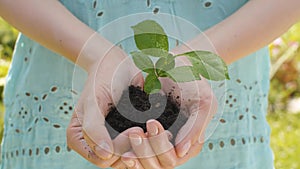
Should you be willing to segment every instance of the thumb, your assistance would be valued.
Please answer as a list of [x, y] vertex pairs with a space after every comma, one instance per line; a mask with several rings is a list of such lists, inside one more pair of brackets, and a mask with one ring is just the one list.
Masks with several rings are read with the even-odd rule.
[[131, 85], [138, 86], [142, 89], [143, 89], [144, 85], [144, 78], [142, 74], [142, 73], [139, 72], [136, 74], [135, 75], [131, 81]]

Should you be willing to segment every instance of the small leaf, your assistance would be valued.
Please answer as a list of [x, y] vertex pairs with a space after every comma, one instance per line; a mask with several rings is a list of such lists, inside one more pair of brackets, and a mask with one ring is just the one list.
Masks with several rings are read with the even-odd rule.
[[155, 67], [157, 69], [157, 73], [160, 74], [161, 71], [167, 71], [174, 68], [175, 66], [175, 58], [174, 56], [170, 54], [171, 55], [168, 55], [165, 57], [158, 58], [160, 59], [156, 62]]
[[187, 56], [193, 65], [193, 69], [195, 73], [199, 73], [204, 77], [207, 79], [212, 80], [218, 81], [220, 80], [229, 79], [228, 69], [226, 63], [217, 55], [211, 52], [205, 51], [193, 51], [189, 52], [177, 55], [178, 56]]
[[162, 27], [156, 22], [152, 20], [145, 20], [132, 27], [132, 28], [134, 32], [134, 37], [137, 48], [141, 50], [144, 53], [153, 56], [157, 57], [161, 57], [162, 54], [167, 52], [169, 51], [169, 47], [168, 38]]
[[157, 74], [156, 69], [155, 68], [149, 68], [151, 69], [146, 69], [143, 71], [149, 74]]
[[145, 80], [144, 87], [144, 91], [149, 94], [158, 92], [158, 90], [159, 92], [161, 88], [161, 84], [158, 78], [154, 73], [149, 73], [151, 74], [148, 74]]
[[188, 82], [197, 80], [197, 76], [196, 78], [192, 69], [194, 67], [190, 66], [182, 66], [180, 67], [175, 67], [175, 68], [170, 70], [166, 72], [169, 78], [170, 78], [175, 82]]
[[154, 66], [154, 65], [150, 57], [143, 53], [139, 51], [135, 51], [130, 53], [132, 56], [134, 62], [137, 67], [141, 70], [148, 73], [151, 72], [153, 72]]

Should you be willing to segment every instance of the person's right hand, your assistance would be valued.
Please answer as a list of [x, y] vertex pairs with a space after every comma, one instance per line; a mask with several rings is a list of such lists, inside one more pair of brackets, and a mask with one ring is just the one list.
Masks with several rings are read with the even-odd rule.
[[[217, 111], [218, 105], [217, 99], [210, 85], [206, 79], [202, 77], [202, 79], [196, 81], [181, 83], [177, 83], [168, 78], [161, 78], [160, 80], [162, 84], [162, 91], [165, 93], [171, 93], [174, 98], [180, 97], [181, 112], [185, 114], [188, 118], [187, 122], [180, 128], [176, 137], [175, 138], [175, 145], [173, 146], [169, 139], [167, 130], [162, 127], [162, 124], [155, 120], [149, 120], [147, 123], [147, 131], [148, 135], [144, 134], [142, 130], [135, 129], [128, 132], [131, 144], [132, 150], [124, 154], [121, 159], [126, 166], [130, 169], [140, 168], [141, 169], [157, 169], [174, 168], [185, 163], [192, 158], [198, 155], [201, 151], [204, 142], [209, 133], [205, 133], [207, 127], [216, 111]], [[180, 66], [191, 65], [183, 56], [176, 59], [176, 66]]]
[[135, 66], [123, 50], [118, 47], [114, 46], [103, 56], [98, 56], [102, 59], [92, 65], [88, 72], [88, 77], [74, 112], [67, 130], [67, 142], [69, 147], [74, 150], [86, 159], [99, 167], [105, 168], [109, 167], [121, 157], [119, 156], [130, 148], [130, 144], [128, 140], [128, 131], [125, 131], [112, 141], [107, 129], [105, 126], [105, 118], [111, 105], [117, 103], [123, 91], [130, 85], [143, 87], [143, 76]]
[[178, 134], [175, 139], [175, 143], [174, 147], [169, 138], [169, 134], [157, 120], [149, 120], [147, 123], [147, 131], [148, 135], [144, 133], [142, 129], [137, 129], [128, 131], [130, 141], [132, 150], [123, 154], [121, 159], [128, 169], [172, 169], [185, 163], [200, 153], [205, 139], [205, 131], [207, 126], [215, 113], [217, 109], [217, 101], [208, 83], [205, 79], [195, 82], [191, 82], [183, 84], [179, 84], [177, 88], [171, 88], [177, 84], [169, 79], [163, 79], [162, 81], [166, 91], [171, 91], [167, 89], [173, 89], [175, 96], [180, 92], [182, 92], [181, 96], [185, 99], [181, 101], [183, 111], [187, 113], [189, 118], [182, 128], [180, 128]]

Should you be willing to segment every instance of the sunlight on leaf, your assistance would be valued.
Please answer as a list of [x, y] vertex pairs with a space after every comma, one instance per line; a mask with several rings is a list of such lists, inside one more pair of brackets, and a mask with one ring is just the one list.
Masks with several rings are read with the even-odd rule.
[[180, 67], [175, 67], [175, 68], [170, 70], [166, 72], [169, 78], [170, 78], [175, 82], [188, 82], [197, 80], [197, 78], [195, 77], [191, 66], [182, 66]]
[[177, 55], [178, 56], [186, 56], [189, 58], [194, 58], [190, 61], [196, 65], [192, 65], [196, 68], [193, 69], [197, 69], [197, 73], [199, 72], [202, 76], [210, 80], [220, 81], [221, 80], [229, 79], [228, 69], [225, 62], [217, 55], [211, 52], [205, 51], [193, 51], [189, 52]]
[[134, 37], [137, 48], [146, 54], [157, 57], [161, 57], [163, 54], [169, 51], [169, 47], [168, 38], [165, 32], [161, 26], [156, 22], [152, 20], [146, 20], [142, 22], [141, 22], [131, 28], [134, 30]]

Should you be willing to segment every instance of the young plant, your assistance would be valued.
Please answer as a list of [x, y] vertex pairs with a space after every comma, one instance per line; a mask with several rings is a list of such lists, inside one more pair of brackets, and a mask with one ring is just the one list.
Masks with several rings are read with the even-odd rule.
[[[139, 50], [131, 52], [132, 57], [135, 64], [140, 70], [148, 74], [145, 80], [144, 89], [146, 93], [150, 94], [158, 92], [161, 88], [161, 84], [158, 77], [167, 77], [171, 79], [175, 82], [187, 82], [197, 80], [201, 80], [200, 75], [205, 78], [209, 80], [219, 81], [220, 80], [229, 79], [228, 69], [224, 61], [217, 55], [211, 52], [205, 51], [192, 51], [176, 55], [175, 56], [169, 53], [169, 45], [168, 38], [165, 32], [161, 26], [156, 22], [152, 20], [145, 20], [132, 27], [134, 34], [134, 38], [136, 45]], [[188, 58], [192, 65], [193, 66], [185, 66], [175, 67], [175, 58], [180, 56], [184, 56]], [[154, 64], [153, 60], [157, 60]]]

